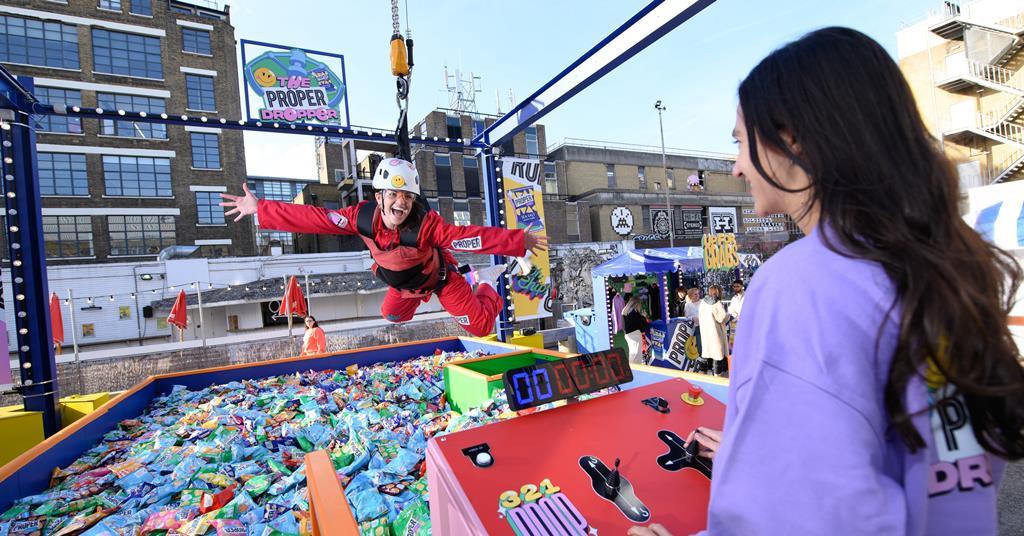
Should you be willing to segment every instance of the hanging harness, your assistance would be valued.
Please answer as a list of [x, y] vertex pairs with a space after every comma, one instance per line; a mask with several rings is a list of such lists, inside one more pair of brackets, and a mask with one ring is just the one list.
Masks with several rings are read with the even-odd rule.
[[[379, 207], [376, 201], [370, 200], [359, 207], [357, 214], [357, 231], [368, 247], [375, 263], [373, 270], [376, 277], [392, 288], [419, 293], [429, 294], [441, 288], [447, 279], [448, 267], [440, 248], [420, 249], [420, 239], [421, 223], [399, 230], [399, 244], [384, 248], [376, 242], [373, 230]], [[423, 208], [416, 205], [423, 215]]]

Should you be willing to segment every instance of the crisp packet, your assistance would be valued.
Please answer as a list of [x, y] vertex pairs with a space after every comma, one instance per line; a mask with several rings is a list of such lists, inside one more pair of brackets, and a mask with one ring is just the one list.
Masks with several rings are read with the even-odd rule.
[[406, 506], [398, 516], [393, 524], [394, 530], [394, 536], [431, 536], [431, 528], [430, 511], [426, 504], [420, 499], [415, 499], [412, 503]]

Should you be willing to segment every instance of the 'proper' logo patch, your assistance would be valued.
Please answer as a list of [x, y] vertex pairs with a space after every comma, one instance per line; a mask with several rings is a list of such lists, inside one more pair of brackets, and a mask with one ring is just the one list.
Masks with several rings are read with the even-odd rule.
[[482, 238], [479, 236], [451, 241], [451, 245], [452, 249], [468, 251], [473, 251], [482, 249]]
[[328, 214], [329, 219], [338, 227], [344, 229], [348, 229], [348, 219], [344, 216], [334, 212]]
[[470, 323], [468, 316], [469, 315], [463, 315], [461, 316], [455, 316], [453, 317], [456, 322], [461, 325], [469, 325]]

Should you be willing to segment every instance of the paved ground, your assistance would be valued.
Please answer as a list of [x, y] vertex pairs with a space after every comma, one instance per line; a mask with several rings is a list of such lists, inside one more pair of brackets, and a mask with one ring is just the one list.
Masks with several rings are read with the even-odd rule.
[[1024, 460], [1008, 465], [1003, 480], [1000, 492], [999, 501], [1000, 525], [1000, 536], [1024, 536]]

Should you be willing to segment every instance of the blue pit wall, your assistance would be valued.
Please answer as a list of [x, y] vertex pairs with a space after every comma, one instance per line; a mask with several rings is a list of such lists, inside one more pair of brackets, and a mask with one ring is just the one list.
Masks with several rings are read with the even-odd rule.
[[[453, 337], [359, 349], [328, 355], [286, 358], [268, 361], [153, 376], [114, 398], [93, 412], [57, 433], [0, 468], [0, 512], [5, 511], [19, 498], [41, 493], [47, 489], [53, 469], [68, 466], [96, 444], [103, 435], [116, 428], [120, 421], [140, 416], [153, 399], [168, 393], [178, 384], [192, 390], [202, 389], [211, 385], [290, 374], [312, 370], [343, 369], [354, 364], [362, 366], [399, 361], [432, 354], [437, 350], [448, 352], [470, 352], [478, 350], [493, 355], [530, 350], [526, 347], [471, 338]], [[696, 374], [634, 364], [632, 368], [634, 377], [633, 381], [623, 385], [622, 389], [630, 389], [676, 377], [680, 377], [700, 386], [711, 396], [725, 402], [727, 386], [724, 380]]]

